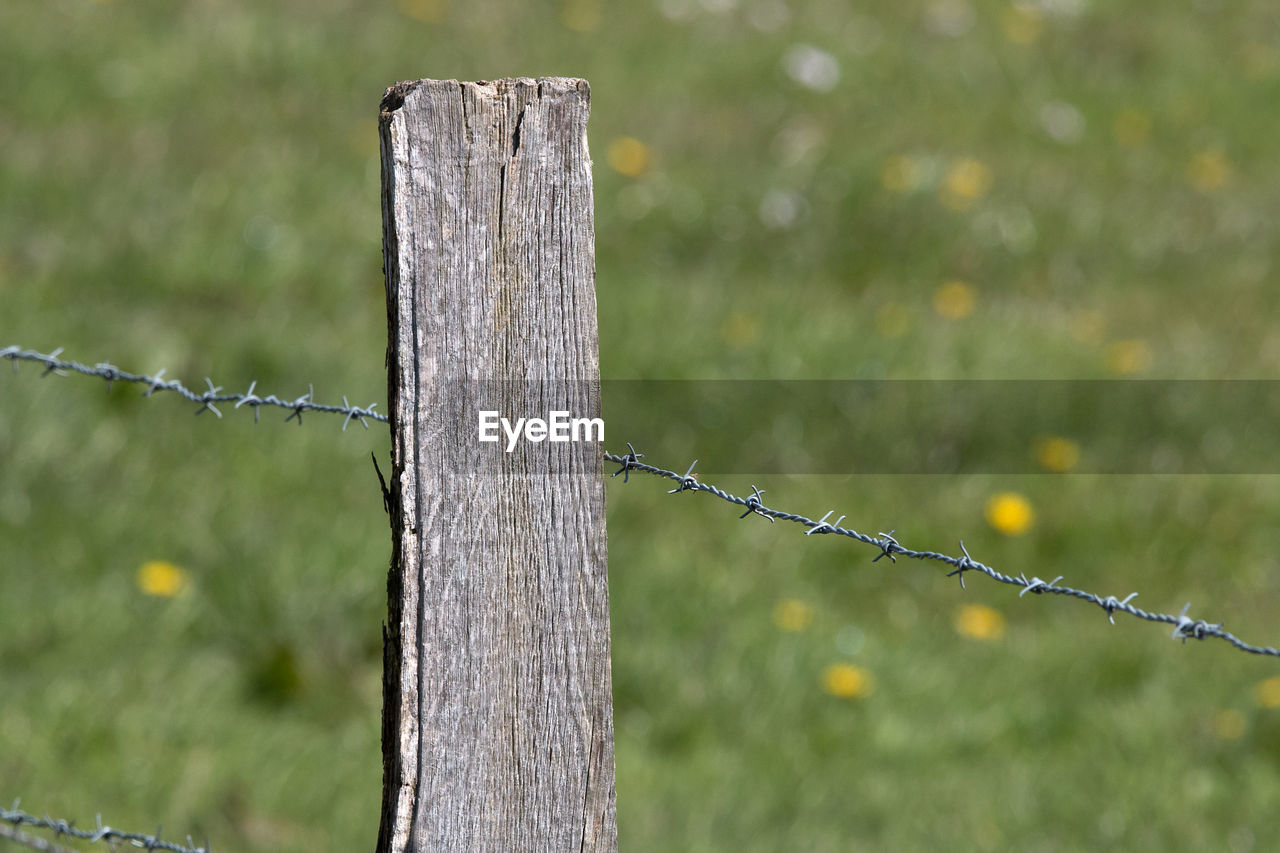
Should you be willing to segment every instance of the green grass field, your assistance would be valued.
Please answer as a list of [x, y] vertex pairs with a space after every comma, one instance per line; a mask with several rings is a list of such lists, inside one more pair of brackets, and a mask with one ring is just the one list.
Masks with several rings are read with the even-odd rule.
[[[57, 0], [0, 4], [0, 341], [184, 380], [293, 396], [386, 405], [376, 109], [385, 86], [402, 79], [574, 75], [591, 81], [602, 373], [609, 379], [1280, 378], [1280, 291], [1274, 285], [1280, 193], [1280, 31], [1270, 2], [877, 2], [742, 0], [530, 3]], [[1175, 644], [1167, 628], [1140, 622], [973, 578], [964, 591], [933, 564], [870, 562], [875, 549], [735, 515], [727, 505], [637, 476], [608, 482], [619, 839], [624, 851], [1268, 850], [1280, 833], [1280, 666], [1217, 642]], [[0, 800], [59, 817], [211, 842], [220, 851], [368, 851], [377, 836], [381, 643], [389, 538], [368, 453], [386, 457], [387, 436], [319, 415], [285, 425], [282, 412], [194, 418], [181, 400], [82, 378], [45, 378], [32, 366], [0, 371]], [[741, 494], [755, 481], [775, 505], [814, 517], [835, 508], [861, 531], [890, 530], [909, 546], [956, 553], [958, 539], [994, 567], [1124, 596], [1149, 609], [1208, 617], [1255, 644], [1280, 645], [1280, 477], [1185, 475], [1153, 475], [725, 477], [717, 484]], [[714, 469], [725, 429], [689, 419], [641, 443], [649, 461], [684, 471], [687, 447]], [[610, 419], [610, 450], [635, 436]], [[992, 497], [1021, 496], [990, 518]], [[1224, 425], [1201, 410], [1206, 437]]]

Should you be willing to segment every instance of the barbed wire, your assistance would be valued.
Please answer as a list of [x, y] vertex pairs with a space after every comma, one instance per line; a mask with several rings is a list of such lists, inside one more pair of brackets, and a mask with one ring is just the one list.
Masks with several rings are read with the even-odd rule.
[[[1022, 573], [1013, 577], [973, 559], [961, 540], [961, 557], [907, 548], [894, 537], [894, 530], [872, 536], [840, 525], [845, 515], [830, 523], [834, 510], [817, 520], [764, 506], [761, 497], [765, 491], [754, 487], [751, 496], [743, 498], [696, 479], [692, 464], [684, 474], [639, 462], [643, 456], [628, 443], [629, 454], [619, 455], [603, 451], [603, 459], [623, 466], [613, 476], [623, 474], [626, 483], [632, 470], [676, 481], [678, 487], [669, 492], [703, 491], [746, 509], [741, 518], [755, 514], [773, 521], [779, 519], [809, 527], [805, 534], [838, 534], [881, 549], [872, 561], [887, 557], [895, 563], [898, 557], [942, 562], [954, 568], [947, 576], [957, 576], [963, 589], [965, 572], [975, 571], [1001, 583], [1022, 587], [1020, 598], [1028, 593], [1070, 596], [1101, 607], [1113, 625], [1116, 611], [1148, 621], [1174, 625], [1171, 637], [1180, 640], [1220, 638], [1240, 650], [1254, 654], [1280, 657], [1280, 649], [1250, 644], [1223, 629], [1223, 624], [1189, 617], [1190, 602], [1176, 615], [1146, 611], [1129, 603], [1138, 595], [1134, 592], [1122, 599], [1058, 585], [1061, 576], [1049, 581]], [[175, 380], [163, 380], [164, 369], [153, 375], [128, 373], [106, 362], [90, 366], [61, 359], [62, 347], [47, 354], [12, 346], [0, 349], [0, 356], [14, 362], [29, 361], [45, 365], [44, 376], [70, 371], [101, 378], [109, 382], [122, 381], [147, 385], [146, 397], [160, 390], [172, 391], [200, 406], [195, 415], [208, 410], [221, 417], [216, 404], [234, 402], [236, 407], [253, 406], [256, 420], [260, 406], [270, 405], [291, 411], [286, 421], [297, 419], [300, 424], [303, 411], [344, 414], [343, 431], [353, 418], [367, 429], [366, 419], [387, 423], [388, 417], [373, 410], [376, 403], [364, 408], [351, 406], [345, 395], [341, 406], [314, 403], [312, 386], [306, 395], [293, 400], [282, 400], [273, 395], [262, 397], [255, 394], [256, 380], [244, 394], [226, 394], [207, 377], [208, 390], [197, 394]]]
[[0, 825], [0, 839], [8, 840], [45, 853], [76, 853], [68, 848], [63, 847], [38, 836], [26, 833], [12, 826]]
[[[121, 843], [146, 851], [169, 851], [173, 853], [211, 853], [208, 841], [198, 847], [189, 835], [186, 846], [161, 840], [159, 829], [152, 835], [118, 830], [104, 824], [100, 815], [96, 816], [95, 828], [91, 830], [78, 829], [73, 822], [45, 817], [39, 817], [21, 810], [19, 801], [15, 801], [12, 808], [7, 809], [0, 805], [0, 820], [12, 824], [15, 828], [25, 826], [54, 832], [56, 837], [67, 837], [92, 842], [106, 843], [113, 851]], [[38, 849], [49, 850], [60, 849], [44, 839], [32, 836], [20, 838], [15, 835], [8, 838]]]
[[1135, 592], [1121, 599], [1113, 595], [1103, 596], [1066, 586], [1060, 586], [1061, 575], [1048, 582], [1036, 577], [1006, 575], [972, 558], [962, 540], [958, 543], [963, 556], [957, 557], [931, 551], [917, 551], [902, 545], [894, 536], [894, 530], [872, 536], [840, 525], [846, 516], [842, 515], [833, 522], [829, 521], [834, 509], [818, 520], [765, 506], [761, 498], [765, 491], [752, 485], [752, 494], [745, 498], [734, 495], [708, 483], [698, 481], [694, 472], [697, 460], [683, 474], [639, 462], [644, 455], [628, 443], [629, 452], [623, 456], [604, 451], [605, 460], [622, 465], [612, 476], [623, 475], [625, 484], [631, 471], [637, 471], [672, 480], [679, 485], [668, 494], [677, 494], [687, 491], [702, 491], [747, 509], [739, 518], [756, 515], [769, 519], [794, 522], [809, 528], [804, 535], [831, 534], [844, 536], [879, 549], [872, 563], [886, 557], [896, 563], [898, 557], [942, 562], [953, 567], [946, 577], [957, 576], [963, 589], [965, 572], [974, 571], [1002, 583], [1021, 587], [1020, 598], [1028, 593], [1060, 595], [1076, 598], [1099, 606], [1114, 625], [1114, 613], [1121, 612], [1148, 621], [1174, 625], [1171, 638], [1180, 640], [1215, 638], [1223, 639], [1239, 650], [1254, 654], [1280, 657], [1280, 649], [1249, 644], [1223, 629], [1223, 625], [1189, 617], [1190, 602], [1176, 615], [1145, 611], [1129, 603], [1139, 594]]
[[246, 406], [253, 407], [256, 423], [261, 406], [274, 406], [292, 412], [284, 421], [296, 420], [301, 425], [302, 413], [311, 411], [346, 415], [342, 429], [345, 430], [353, 418], [367, 429], [367, 419], [386, 423], [388, 416], [374, 411], [375, 403], [363, 408], [351, 405], [344, 394], [342, 406], [315, 403], [313, 386], [309, 386], [308, 393], [292, 400], [278, 398], [274, 395], [262, 396], [255, 394], [256, 381], [251, 382], [245, 393], [222, 393], [222, 387], [214, 385], [210, 378], [206, 378], [207, 390], [199, 393], [190, 390], [179, 381], [163, 379], [164, 368], [153, 375], [129, 373], [107, 362], [91, 366], [59, 358], [64, 349], [60, 347], [47, 354], [14, 346], [0, 348], [0, 356], [13, 362], [15, 370], [22, 361], [40, 363], [46, 368], [41, 376], [62, 375], [67, 371], [103, 378], [108, 384], [108, 391], [114, 382], [135, 383], [148, 386], [144, 396], [151, 397], [156, 391], [171, 391], [199, 406], [195, 414], [211, 411], [218, 419], [223, 416], [216, 404], [233, 402], [236, 409]]

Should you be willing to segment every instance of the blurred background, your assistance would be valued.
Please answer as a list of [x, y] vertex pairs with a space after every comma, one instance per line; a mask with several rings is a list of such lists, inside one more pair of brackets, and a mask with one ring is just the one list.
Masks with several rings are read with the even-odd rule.
[[[12, 344], [182, 380], [274, 394], [386, 406], [377, 111], [383, 88], [401, 79], [568, 75], [591, 81], [602, 373], [609, 379], [1277, 379], [1280, 375], [1274, 224], [1280, 209], [1280, 25], [1268, 1], [798, 2], [751, 0], [301, 2], [54, 0], [0, 6], [0, 347]], [[1034, 598], [974, 577], [965, 591], [933, 565], [869, 562], [875, 549], [736, 516], [722, 503], [636, 476], [608, 481], [619, 832], [622, 850], [1264, 850], [1280, 832], [1280, 666], [1215, 642], [1174, 644], [1165, 629], [1057, 598]], [[46, 377], [33, 365], [0, 372], [0, 800], [68, 819], [209, 840], [217, 851], [371, 850], [379, 821], [380, 640], [390, 539], [368, 454], [386, 458], [388, 438], [319, 414], [286, 425], [283, 412], [192, 418], [193, 405], [90, 379]], [[833, 508], [861, 531], [891, 530], [908, 546], [972, 555], [1006, 572], [1052, 578], [1164, 612], [1191, 610], [1258, 644], [1280, 644], [1280, 484], [1275, 476], [1187, 476], [1167, 454], [1151, 476], [1088, 475], [1089, 441], [1054, 431], [1025, 437], [1028, 474], [727, 477], [716, 484], [816, 518]], [[721, 471], [723, 422], [673, 411], [670, 435], [633, 436], [609, 419], [609, 449], [635, 439], [649, 462], [684, 471], [692, 453]], [[840, 423], [804, 424], [829, 440]], [[1200, 409], [1207, 442], [1219, 415]]]

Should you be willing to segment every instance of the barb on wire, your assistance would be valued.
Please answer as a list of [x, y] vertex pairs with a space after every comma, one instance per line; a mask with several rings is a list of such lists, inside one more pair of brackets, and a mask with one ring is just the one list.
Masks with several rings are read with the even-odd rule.
[[[138, 849], [150, 851], [169, 851], [173, 853], [209, 853], [210, 849], [207, 841], [201, 846], [197, 846], [188, 835], [186, 846], [159, 839], [160, 829], [153, 835], [122, 831], [103, 824], [99, 814], [93, 829], [79, 829], [72, 822], [37, 816], [20, 810], [19, 802], [15, 801], [12, 808], [7, 809], [0, 805], [0, 820], [11, 824], [16, 828], [26, 826], [38, 829], [51, 831], [58, 837], [68, 837], [90, 842], [103, 842], [114, 850], [117, 843], [123, 843]], [[25, 838], [10, 837], [15, 840], [41, 850], [55, 850], [62, 849], [36, 837], [21, 833]]]
[[69, 849], [53, 843], [41, 837], [29, 834], [10, 826], [0, 825], [0, 839], [5, 839], [44, 853], [76, 853]]
[[1239, 650], [1254, 654], [1280, 657], [1280, 649], [1249, 644], [1224, 629], [1222, 624], [1188, 617], [1189, 603], [1176, 615], [1145, 611], [1130, 604], [1137, 592], [1120, 599], [1115, 596], [1100, 596], [1089, 592], [1058, 584], [1062, 577], [1047, 582], [1038, 577], [1009, 576], [972, 558], [963, 542], [959, 544], [963, 556], [959, 558], [931, 551], [916, 551], [900, 544], [891, 531], [873, 536], [840, 526], [843, 515], [834, 523], [828, 521], [835, 511], [831, 511], [818, 520], [764, 506], [759, 496], [764, 492], [753, 486], [753, 494], [746, 498], [733, 495], [713, 485], [695, 479], [690, 471], [684, 474], [639, 462], [640, 456], [629, 443], [630, 452], [624, 456], [603, 452], [604, 460], [624, 466], [617, 473], [637, 471], [676, 481], [680, 486], [670, 492], [695, 491], [706, 492], [728, 502], [748, 509], [743, 515], [755, 514], [774, 520], [790, 521], [807, 527], [806, 535], [816, 533], [842, 535], [879, 549], [873, 562], [887, 556], [896, 563], [896, 556], [942, 562], [955, 568], [947, 576], [957, 575], [963, 588], [965, 572], [979, 572], [996, 581], [1023, 588], [1019, 596], [1049, 594], [1069, 596], [1100, 606], [1113, 625], [1115, 612], [1122, 612], [1147, 621], [1174, 625], [1172, 638], [1183, 640], [1215, 637], [1226, 641]]
[[302, 412], [312, 411], [347, 415], [342, 426], [344, 431], [353, 418], [368, 430], [367, 419], [387, 423], [388, 416], [374, 411], [376, 403], [363, 408], [350, 405], [344, 395], [342, 406], [314, 403], [314, 389], [309, 387], [308, 393], [292, 400], [283, 400], [273, 395], [263, 397], [255, 394], [256, 381], [243, 393], [222, 393], [222, 386], [215, 386], [210, 378], [206, 378], [207, 390], [200, 392], [191, 391], [178, 380], [164, 380], [164, 368], [153, 375], [129, 373], [105, 361], [92, 366], [59, 358], [63, 350], [59, 348], [47, 354], [14, 346], [0, 348], [0, 358], [10, 359], [16, 369], [22, 360], [45, 365], [42, 377], [50, 375], [65, 376], [68, 371], [104, 379], [109, 390], [113, 382], [129, 382], [147, 386], [143, 396], [151, 397], [156, 391], [170, 391], [199, 406], [195, 415], [210, 411], [219, 419], [223, 416], [216, 403], [234, 403], [234, 408], [252, 406], [256, 423], [261, 406], [272, 406], [291, 411], [285, 422], [295, 420], [301, 425]]

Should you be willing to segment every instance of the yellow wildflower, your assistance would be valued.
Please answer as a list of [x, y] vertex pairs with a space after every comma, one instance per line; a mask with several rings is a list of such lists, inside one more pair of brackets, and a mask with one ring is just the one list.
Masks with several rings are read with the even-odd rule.
[[961, 607], [957, 610], [954, 620], [954, 626], [957, 633], [970, 638], [990, 641], [998, 639], [1003, 636], [1005, 629], [1005, 619], [1000, 612], [988, 606], [977, 604], [969, 604]]
[[969, 158], [953, 161], [945, 175], [939, 195], [944, 206], [955, 211], [967, 210], [973, 203], [987, 194], [993, 182], [993, 176], [990, 167], [978, 160]]
[[974, 287], [965, 281], [948, 281], [940, 286], [935, 292], [933, 302], [936, 313], [940, 316], [952, 320], [957, 320], [965, 318], [971, 315], [974, 309], [976, 301], [976, 292]]
[[851, 699], [862, 698], [871, 694], [874, 690], [874, 680], [870, 672], [862, 668], [848, 664], [836, 664], [827, 667], [823, 674], [823, 688], [830, 694], [840, 698]]
[[637, 139], [627, 136], [615, 138], [609, 145], [607, 151], [607, 161], [614, 170], [628, 177], [637, 178], [646, 171], [650, 165], [651, 153], [649, 146]]
[[161, 597], [175, 597], [187, 587], [187, 576], [184, 570], [167, 561], [148, 561], [139, 568], [136, 579], [138, 587], [147, 595]]
[[1280, 708], [1280, 676], [1272, 676], [1259, 682], [1255, 689], [1255, 697], [1259, 706], [1266, 709], [1275, 709]]
[[1127, 339], [1114, 342], [1107, 350], [1107, 366], [1113, 373], [1122, 374], [1138, 373], [1149, 367], [1152, 358], [1149, 346], [1143, 339]]
[[1075, 468], [1080, 456], [1080, 449], [1078, 443], [1066, 438], [1053, 436], [1039, 440], [1036, 447], [1036, 457], [1040, 465], [1047, 470], [1059, 473], [1066, 473]]
[[1188, 164], [1186, 172], [1187, 179], [1191, 186], [1202, 192], [1211, 192], [1221, 188], [1231, 177], [1231, 164], [1222, 152], [1214, 150], [1205, 150], [1196, 154]]
[[999, 532], [1007, 536], [1015, 536], [1026, 532], [1034, 521], [1034, 511], [1030, 503], [1023, 495], [1012, 492], [1004, 492], [995, 495], [987, 502], [985, 512], [986, 519], [991, 526]]

